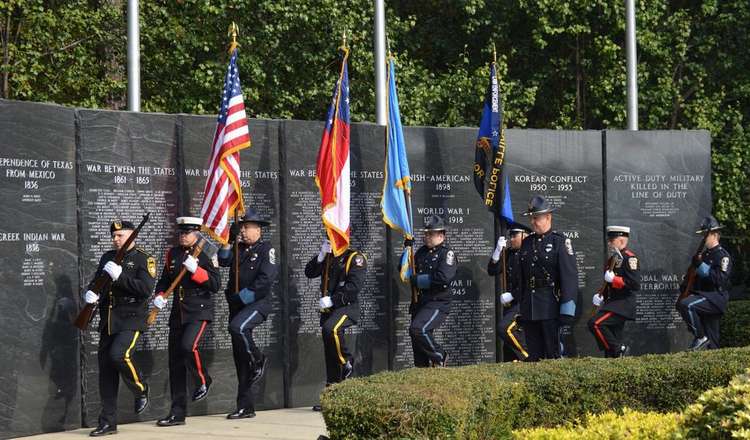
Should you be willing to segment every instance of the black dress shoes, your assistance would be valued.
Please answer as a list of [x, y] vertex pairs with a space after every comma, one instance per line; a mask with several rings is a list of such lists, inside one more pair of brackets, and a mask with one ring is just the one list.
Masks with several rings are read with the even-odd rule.
[[203, 399], [207, 396], [210, 389], [212, 382], [212, 380], [209, 376], [206, 380], [205, 384], [200, 385], [194, 392], [192, 396], [192, 401], [199, 401]]
[[178, 417], [172, 414], [170, 414], [166, 417], [158, 420], [156, 424], [158, 426], [165, 427], [170, 426], [185, 425], [185, 417]]
[[113, 426], [108, 424], [104, 424], [98, 426], [95, 430], [91, 431], [89, 435], [92, 437], [95, 437], [107, 435], [116, 434], [117, 432], [116, 426]]
[[238, 419], [248, 418], [252, 418], [256, 416], [255, 412], [251, 409], [246, 409], [242, 408], [244, 409], [239, 409], [234, 412], [227, 415], [227, 419], [233, 420]]
[[144, 392], [140, 395], [135, 398], [134, 405], [134, 410], [135, 414], [140, 414], [148, 407], [149, 403], [149, 389], [146, 385]]
[[252, 372], [250, 380], [250, 383], [253, 384], [262, 378], [265, 372], [268, 360], [264, 355], [261, 361], [252, 365]]
[[319, 404], [312, 406], [312, 410], [316, 412], [321, 412], [322, 410], [322, 406]]
[[353, 366], [350, 361], [347, 361], [341, 368], [341, 377], [342, 381], [347, 379], [352, 376], [353, 370]]

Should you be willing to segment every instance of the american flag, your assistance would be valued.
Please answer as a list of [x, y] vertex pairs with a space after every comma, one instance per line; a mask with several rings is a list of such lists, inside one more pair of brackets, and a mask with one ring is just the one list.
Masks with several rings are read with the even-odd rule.
[[214, 238], [224, 244], [228, 243], [229, 231], [229, 220], [237, 210], [244, 212], [240, 175], [240, 149], [249, 148], [251, 144], [237, 64], [238, 51], [234, 48], [226, 73], [222, 98], [216, 129], [212, 145], [211, 159], [209, 165], [209, 174], [206, 183], [201, 211], [204, 227]]

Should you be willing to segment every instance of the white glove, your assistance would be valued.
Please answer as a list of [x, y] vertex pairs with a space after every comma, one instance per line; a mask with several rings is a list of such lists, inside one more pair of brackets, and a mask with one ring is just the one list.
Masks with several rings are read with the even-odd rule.
[[500, 260], [500, 257], [503, 250], [507, 245], [507, 241], [506, 237], [502, 236], [500, 237], [499, 237], [497, 241], [496, 246], [492, 255], [492, 260], [496, 262]]
[[193, 273], [197, 270], [198, 266], [198, 260], [194, 257], [191, 255], [184, 260], [183, 264], [189, 272]]
[[325, 258], [326, 254], [330, 253], [331, 251], [331, 247], [330, 242], [326, 239], [322, 242], [321, 246], [320, 251], [317, 258], [318, 263], [322, 263]]
[[604, 280], [608, 283], [612, 283], [615, 277], [615, 275], [613, 271], [609, 271], [609, 270], [604, 273]]
[[500, 300], [502, 305], [504, 306], [512, 302], [514, 298], [511, 292], [505, 292], [501, 295]]
[[156, 308], [160, 310], [164, 308], [167, 304], [167, 300], [161, 295], [156, 295], [153, 300], [153, 304]]
[[325, 297], [321, 297], [319, 301], [319, 305], [320, 309], [328, 309], [332, 307], [333, 307], [333, 302], [329, 296], [323, 296]]
[[93, 304], [97, 302], [99, 298], [99, 295], [98, 295], [94, 292], [90, 290], [87, 290], [85, 294], [85, 302], [88, 304]]
[[112, 261], [108, 261], [103, 268], [104, 272], [105, 272], [110, 276], [113, 281], [117, 281], [122, 272], [122, 266], [119, 265]]
[[593, 296], [592, 301], [593, 305], [597, 307], [601, 306], [602, 303], [604, 299], [601, 295], [597, 293]]

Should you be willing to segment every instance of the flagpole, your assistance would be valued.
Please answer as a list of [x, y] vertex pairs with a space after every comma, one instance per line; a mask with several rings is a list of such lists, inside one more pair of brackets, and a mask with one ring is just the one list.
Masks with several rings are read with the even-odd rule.
[[[238, 237], [233, 237], [234, 241], [233, 252], [234, 256], [233, 260], [234, 270], [234, 281], [235, 293], [238, 294], [240, 289], [239, 282], [240, 277], [239, 268], [239, 261], [240, 257], [239, 252], [239, 242]], [[231, 22], [228, 32], [228, 36], [232, 39], [228, 50], [230, 57], [237, 48], [238, 44], [236, 40], [238, 35], [238, 28], [235, 22]], [[239, 217], [238, 210], [234, 209], [234, 224], [239, 226]], [[241, 200], [243, 196], [241, 192], [237, 195]]]

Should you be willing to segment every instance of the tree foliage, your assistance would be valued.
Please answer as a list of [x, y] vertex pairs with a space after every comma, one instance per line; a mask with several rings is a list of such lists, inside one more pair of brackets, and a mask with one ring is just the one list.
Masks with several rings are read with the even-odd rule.
[[[404, 122], [411, 125], [476, 126], [494, 43], [496, 47], [507, 126], [514, 127], [585, 129], [617, 129], [625, 127], [624, 5], [620, 0], [396, 0], [387, 3], [388, 43], [399, 65], [399, 88]], [[351, 47], [350, 68], [353, 121], [372, 121], [375, 117], [372, 36], [374, 3], [369, 0], [251, 0], [178, 0], [141, 2], [142, 109], [148, 111], [215, 114], [225, 67], [228, 23], [235, 20], [240, 28], [240, 69], [249, 112], [257, 117], [322, 119], [336, 73], [336, 54], [344, 31]], [[749, 250], [748, 125], [750, 114], [750, 4], [745, 0], [642, 0], [637, 2], [639, 102], [640, 129], [708, 129], [713, 139], [714, 213], [727, 224], [736, 256]], [[126, 0], [6, 0], [0, 3], [0, 30], [3, 53], [0, 67], [3, 97], [89, 107], [120, 108], [125, 100]]]

